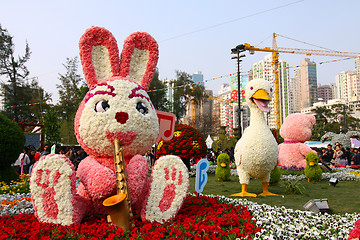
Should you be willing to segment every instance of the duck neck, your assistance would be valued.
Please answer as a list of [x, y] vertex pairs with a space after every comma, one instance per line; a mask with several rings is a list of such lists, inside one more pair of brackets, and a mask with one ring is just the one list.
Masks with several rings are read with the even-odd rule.
[[268, 127], [266, 123], [264, 112], [260, 110], [260, 109], [256, 107], [256, 108], [251, 107], [250, 110], [250, 126], [253, 127], [264, 127], [264, 126]]

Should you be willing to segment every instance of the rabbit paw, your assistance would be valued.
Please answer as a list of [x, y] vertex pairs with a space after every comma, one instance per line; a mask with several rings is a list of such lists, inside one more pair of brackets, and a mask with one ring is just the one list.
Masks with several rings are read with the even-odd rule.
[[176, 156], [169, 155], [159, 158], [156, 162], [151, 177], [150, 193], [146, 202], [143, 214], [142, 213], [143, 220], [156, 221], [162, 223], [175, 216], [182, 204], [185, 197], [186, 197], [189, 186], [188, 170], [180, 158]]
[[30, 180], [30, 189], [32, 197], [33, 206], [35, 210], [35, 213], [39, 221], [59, 224], [68, 225], [80, 222], [84, 211], [80, 211], [79, 207], [81, 203], [78, 201], [79, 199], [75, 192], [75, 183], [76, 179], [75, 174], [74, 167], [70, 161], [63, 155], [50, 154], [40, 159], [34, 167]]

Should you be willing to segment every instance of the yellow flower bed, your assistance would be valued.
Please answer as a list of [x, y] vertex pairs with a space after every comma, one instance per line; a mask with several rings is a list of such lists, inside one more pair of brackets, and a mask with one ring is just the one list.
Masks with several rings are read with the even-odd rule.
[[360, 178], [360, 171], [357, 172], [353, 171], [344, 171], [342, 172], [346, 172], [359, 176]]
[[29, 191], [29, 184], [30, 176], [28, 173], [27, 175], [23, 174], [24, 175], [20, 175], [20, 181], [11, 181], [10, 184], [6, 184], [5, 182], [0, 182], [0, 194], [9, 194], [24, 193], [28, 193]]

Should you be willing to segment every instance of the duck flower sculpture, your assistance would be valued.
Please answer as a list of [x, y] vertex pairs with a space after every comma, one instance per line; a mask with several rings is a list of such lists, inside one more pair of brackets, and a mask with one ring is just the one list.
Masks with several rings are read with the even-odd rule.
[[246, 191], [251, 177], [260, 179], [264, 191], [259, 195], [264, 196], [278, 195], [269, 192], [268, 187], [271, 172], [277, 164], [278, 158], [278, 145], [265, 120], [264, 112], [269, 112], [268, 102], [269, 103], [273, 94], [271, 84], [270, 82], [260, 79], [256, 79], [249, 82], [246, 87], [245, 93], [245, 97], [250, 110], [250, 125], [245, 130], [242, 136], [237, 143], [235, 147], [235, 160], [242, 190], [240, 193], [232, 194], [233, 197], [255, 197], [258, 195]]

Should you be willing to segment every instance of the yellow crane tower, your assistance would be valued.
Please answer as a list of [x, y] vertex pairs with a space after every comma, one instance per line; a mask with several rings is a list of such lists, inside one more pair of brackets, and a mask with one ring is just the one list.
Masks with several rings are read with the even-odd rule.
[[[275, 99], [274, 103], [275, 107], [275, 116], [276, 128], [279, 129], [280, 127], [280, 110], [279, 87], [279, 77], [278, 73], [279, 61], [278, 56], [279, 58], [279, 53], [303, 54], [308, 56], [315, 55], [329, 56], [348, 57], [357, 57], [360, 53], [352, 52], [343, 52], [331, 50], [316, 50], [308, 49], [290, 48], [278, 47], [276, 41], [276, 37], [279, 36], [284, 37], [290, 39], [292, 38], [283, 36], [279, 34], [273, 33], [273, 37], [272, 48], [269, 47], [261, 48], [254, 47], [247, 43], [241, 44], [236, 47], [239, 50], [248, 50], [250, 54], [254, 54], [255, 51], [268, 52], [272, 52], [272, 61], [274, 77], [274, 88]], [[297, 41], [299, 40], [291, 39], [293, 40]]]

